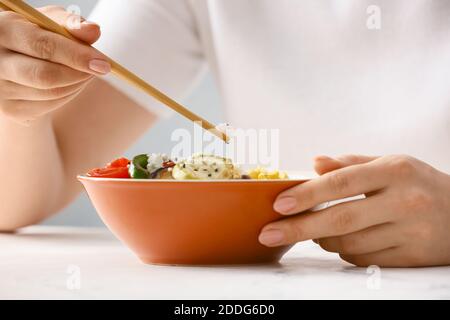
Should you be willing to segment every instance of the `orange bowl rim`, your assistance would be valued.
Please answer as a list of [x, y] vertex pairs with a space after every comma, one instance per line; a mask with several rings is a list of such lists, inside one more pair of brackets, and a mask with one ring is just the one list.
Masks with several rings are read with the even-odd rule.
[[78, 175], [77, 179], [81, 181], [87, 181], [110, 182], [119, 182], [148, 183], [269, 183], [290, 182], [294, 182], [303, 183], [307, 181], [311, 180], [311, 178], [307, 178], [281, 179], [263, 179], [259, 180], [255, 179], [238, 179], [198, 180], [181, 180], [159, 179], [134, 179], [112, 178], [106, 178], [90, 177], [86, 175]]

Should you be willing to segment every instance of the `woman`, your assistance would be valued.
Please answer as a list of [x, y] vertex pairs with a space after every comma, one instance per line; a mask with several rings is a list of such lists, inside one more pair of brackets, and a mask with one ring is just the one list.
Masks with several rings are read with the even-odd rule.
[[[100, 38], [100, 25], [104, 31], [97, 47], [179, 100], [209, 65], [218, 80], [230, 123], [242, 128], [280, 128], [280, 164], [289, 170], [311, 166], [306, 160], [321, 154], [379, 154], [379, 157], [364, 156], [316, 157], [314, 165], [321, 177], [280, 194], [274, 204], [274, 209], [288, 217], [264, 227], [258, 240], [264, 245], [277, 246], [313, 239], [325, 250], [339, 253], [344, 260], [357, 265], [408, 266], [450, 265], [450, 98], [450, 26], [448, 1], [414, 0], [343, 1], [197, 0], [138, 0], [132, 1], [102, 0], [90, 18], [99, 24], [85, 22], [77, 29], [67, 23], [72, 17], [60, 7], [47, 7], [40, 10], [69, 29], [74, 36], [92, 45]], [[71, 201], [81, 191], [74, 175], [102, 164], [124, 150], [166, 112], [152, 100], [112, 79], [99, 77], [110, 73], [110, 66], [103, 55], [87, 47], [40, 29], [12, 12], [0, 12], [0, 19], [0, 145], [3, 191], [0, 201], [0, 230], [8, 231], [35, 223], [56, 212]], [[317, 212], [308, 211], [318, 204], [365, 193], [367, 198], [345, 202]]]

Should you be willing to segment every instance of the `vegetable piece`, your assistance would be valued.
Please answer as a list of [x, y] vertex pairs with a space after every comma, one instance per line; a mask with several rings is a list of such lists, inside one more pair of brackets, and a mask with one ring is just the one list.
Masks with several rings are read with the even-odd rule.
[[129, 171], [128, 173], [128, 168], [124, 167], [120, 168], [99, 168], [91, 170], [87, 175], [90, 177], [101, 178], [120, 178], [125, 179], [130, 178]]
[[171, 180], [175, 179], [172, 176], [172, 169], [170, 168], [166, 168], [162, 170], [158, 173], [158, 175], [157, 179]]
[[150, 174], [150, 179], [158, 179], [172, 180], [172, 174], [169, 168], [161, 168], [156, 171]]
[[131, 161], [126, 158], [120, 158], [118, 159], [113, 161], [106, 166], [106, 168], [127, 168]]
[[142, 154], [135, 157], [134, 157], [130, 164], [129, 169], [129, 175], [134, 179], [149, 179], [149, 173], [147, 169], [148, 163], [148, 155], [146, 154]]
[[163, 163], [163, 168], [172, 168], [177, 164], [171, 160], [168, 161]]

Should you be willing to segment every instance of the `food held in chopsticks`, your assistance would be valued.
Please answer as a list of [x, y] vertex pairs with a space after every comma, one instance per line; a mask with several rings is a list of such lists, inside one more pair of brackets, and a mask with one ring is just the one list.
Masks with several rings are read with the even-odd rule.
[[237, 180], [242, 179], [249, 180], [267, 180], [288, 179], [288, 175], [284, 172], [272, 171], [260, 167], [253, 169], [248, 172], [243, 171], [229, 159], [213, 155], [195, 154], [188, 158], [177, 161], [170, 159], [167, 155], [161, 154], [142, 154], [134, 157], [131, 161], [125, 158], [118, 159], [112, 162], [105, 167], [91, 170], [87, 175], [96, 178], [110, 178], [160, 180]]

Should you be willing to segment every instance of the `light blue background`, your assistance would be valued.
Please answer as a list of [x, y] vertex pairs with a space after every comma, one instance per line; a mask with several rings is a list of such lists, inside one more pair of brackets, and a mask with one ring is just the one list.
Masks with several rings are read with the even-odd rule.
[[[149, 152], [159, 152], [170, 153], [171, 146], [170, 137], [172, 131], [177, 128], [186, 128], [190, 130], [192, 126], [189, 122], [178, 116], [174, 116], [173, 118], [161, 121], [136, 143], [127, 153], [128, 156], [135, 154]], [[195, 112], [203, 116], [207, 119], [215, 123], [219, 123], [223, 122], [219, 97], [212, 78], [208, 75], [205, 79], [187, 101], [181, 101]], [[64, 210], [57, 215], [44, 222], [44, 224], [57, 225], [92, 226], [101, 226], [103, 225], [85, 194], [83, 193], [77, 200]], [[67, 7], [70, 5], [76, 5], [80, 7], [82, 15], [87, 17], [97, 1], [93, 0], [73, 0], [69, 1], [65, 0], [51, 1], [33, 0], [27, 2], [36, 7], [50, 4], [55, 5], [61, 5]]]

